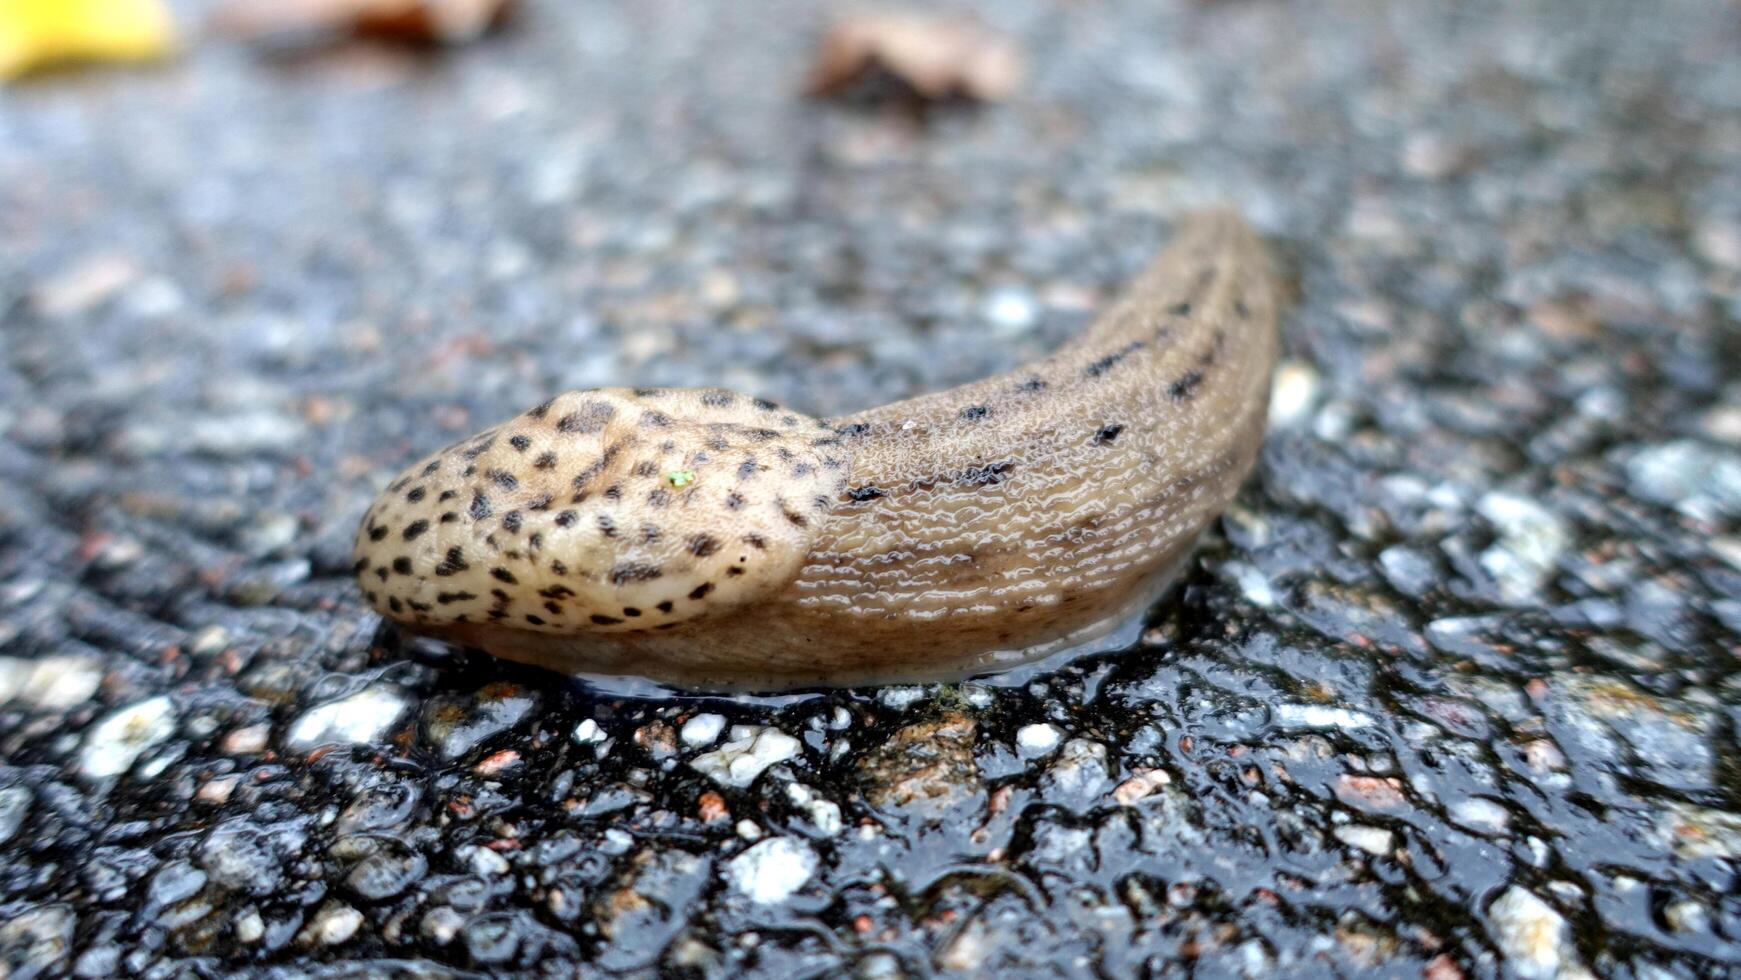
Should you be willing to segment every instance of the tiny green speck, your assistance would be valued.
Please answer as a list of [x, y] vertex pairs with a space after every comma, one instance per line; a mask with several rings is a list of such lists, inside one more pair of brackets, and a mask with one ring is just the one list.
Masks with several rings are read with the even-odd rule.
[[666, 474], [666, 478], [673, 488], [682, 488], [695, 480], [696, 476], [695, 471], [685, 470], [679, 470], [677, 471], [671, 471]]

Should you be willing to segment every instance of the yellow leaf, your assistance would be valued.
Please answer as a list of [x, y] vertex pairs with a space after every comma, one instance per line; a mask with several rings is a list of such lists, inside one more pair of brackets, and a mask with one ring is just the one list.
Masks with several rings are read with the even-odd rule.
[[159, 0], [0, 0], [0, 79], [12, 78], [45, 66], [75, 61], [151, 61], [169, 54], [173, 46], [173, 23]]

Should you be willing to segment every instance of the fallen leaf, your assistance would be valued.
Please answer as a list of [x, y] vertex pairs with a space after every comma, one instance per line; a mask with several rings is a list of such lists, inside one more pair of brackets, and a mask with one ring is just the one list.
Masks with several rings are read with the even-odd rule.
[[880, 79], [893, 81], [919, 100], [935, 102], [959, 99], [988, 102], [1006, 99], [1020, 84], [1024, 70], [1021, 52], [1010, 38], [976, 21], [943, 15], [899, 10], [862, 10], [839, 18], [824, 35], [805, 90], [812, 96], [840, 96], [863, 88]]
[[173, 20], [159, 0], [0, 0], [0, 79], [14, 78], [40, 68], [75, 62], [138, 62], [166, 57], [174, 48]]
[[503, 23], [515, 0], [229, 0], [213, 15], [213, 25], [218, 32], [252, 41], [276, 41], [338, 34], [389, 39], [413, 43], [456, 45], [473, 41]]

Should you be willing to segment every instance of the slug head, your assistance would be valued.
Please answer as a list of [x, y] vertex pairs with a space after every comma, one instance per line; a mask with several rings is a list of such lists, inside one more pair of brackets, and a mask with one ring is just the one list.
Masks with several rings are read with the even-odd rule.
[[570, 392], [412, 465], [377, 498], [358, 529], [354, 570], [373, 608], [414, 628], [436, 629], [461, 624], [559, 634], [652, 631], [743, 605], [784, 587], [799, 571], [818, 527], [845, 485], [849, 456], [829, 425], [766, 401], [719, 389], [603, 389]]

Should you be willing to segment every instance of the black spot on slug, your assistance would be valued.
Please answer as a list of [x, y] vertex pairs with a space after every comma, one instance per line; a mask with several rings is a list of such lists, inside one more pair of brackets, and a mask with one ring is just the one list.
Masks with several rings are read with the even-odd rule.
[[1189, 399], [1193, 395], [1194, 391], [1203, 380], [1205, 375], [1199, 370], [1194, 369], [1187, 372], [1172, 383], [1168, 389], [1168, 396], [1176, 401]]
[[502, 526], [511, 533], [516, 533], [521, 529], [522, 523], [522, 517], [518, 511], [511, 511], [502, 518]]
[[580, 433], [587, 434], [600, 432], [615, 413], [615, 408], [607, 403], [599, 402], [588, 402], [577, 410], [561, 417], [556, 424], [557, 431], [568, 433]]
[[539, 455], [534, 462], [534, 467], [540, 470], [548, 470], [554, 468], [558, 459], [555, 453], [548, 451]]
[[688, 550], [695, 556], [705, 558], [717, 552], [720, 546], [718, 540], [709, 535], [699, 534], [689, 538], [687, 542]]
[[975, 405], [964, 408], [960, 411], [958, 416], [965, 421], [976, 421], [988, 417], [992, 414], [992, 410], [989, 406], [981, 405]]
[[709, 581], [698, 586], [687, 595], [689, 599], [699, 601], [714, 590], [715, 586]]
[[624, 563], [616, 566], [609, 572], [609, 578], [613, 585], [620, 586], [630, 582], [651, 581], [662, 577], [663, 571], [659, 566], [635, 563]]
[[515, 435], [509, 439], [510, 445], [518, 451], [523, 452], [527, 450], [531, 444], [531, 440], [527, 437], [523, 435]]
[[1091, 378], [1101, 376], [1130, 355], [1144, 346], [1142, 341], [1133, 341], [1120, 350], [1104, 356], [1089, 364], [1084, 370], [1084, 375]]
[[418, 520], [408, 525], [404, 530], [402, 535], [405, 540], [413, 540], [429, 529], [429, 523], [427, 520]]
[[508, 569], [500, 567], [491, 568], [491, 576], [494, 578], [507, 584], [518, 584], [518, 580]]
[[1094, 444], [1099, 445], [1110, 445], [1125, 428], [1120, 424], [1109, 424], [1098, 430], [1094, 437]]
[[457, 546], [449, 549], [441, 563], [437, 565], [434, 573], [438, 576], [449, 576], [469, 568], [469, 564], [465, 561], [463, 550]]
[[836, 431], [841, 437], [852, 438], [862, 436], [870, 430], [870, 425], [863, 423], [855, 423], [839, 427]]
[[874, 486], [863, 486], [865, 487], [850, 488], [845, 491], [847, 497], [854, 501], [862, 502], [876, 499], [886, 496], [886, 492], [882, 489]]
[[411, 574], [412, 570], [412, 564], [408, 557], [402, 556], [395, 559], [392, 563], [393, 570], [397, 573], [407, 575]]
[[598, 625], [616, 625], [622, 623], [621, 619], [600, 614], [594, 614], [590, 616], [591, 622]]
[[486, 477], [504, 489], [513, 490], [518, 487], [518, 480], [511, 473], [498, 469], [491, 469], [486, 472]]
[[423, 500], [426, 495], [426, 489], [420, 486], [413, 489], [406, 494], [407, 501], [415, 503]]
[[557, 514], [553, 522], [559, 527], [566, 528], [571, 526], [576, 523], [577, 517], [576, 513], [571, 510], [566, 510]]
[[489, 498], [482, 493], [474, 491], [474, 496], [469, 508], [469, 514], [475, 520], [482, 520], [488, 518], [493, 512]]
[[1048, 382], [1038, 377], [1031, 377], [1018, 385], [1016, 390], [1027, 393], [1031, 393], [1045, 390], [1048, 386]]
[[454, 602], [465, 601], [471, 600], [477, 598], [476, 594], [466, 591], [458, 591], [454, 592], [440, 592], [437, 596], [437, 602], [440, 604], [450, 604]]
[[379, 542], [387, 536], [389, 528], [382, 526], [374, 526], [369, 529], [368, 535], [371, 541]]

